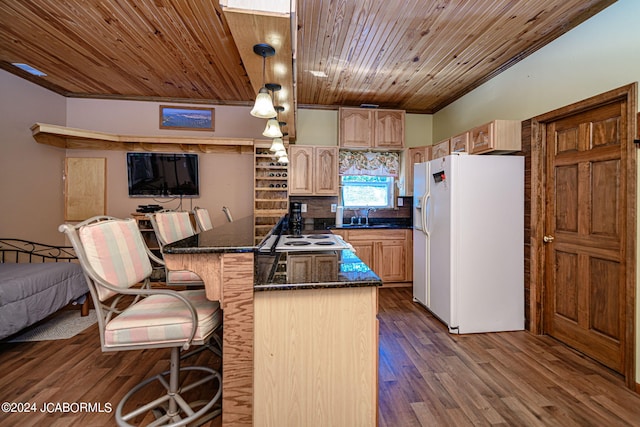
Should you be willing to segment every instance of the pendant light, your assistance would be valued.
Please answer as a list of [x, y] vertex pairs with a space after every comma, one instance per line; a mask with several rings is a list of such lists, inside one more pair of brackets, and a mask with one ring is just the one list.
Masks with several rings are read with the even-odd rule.
[[274, 152], [284, 151], [285, 149], [282, 138], [274, 138], [274, 139], [270, 148], [270, 151], [276, 153]]
[[283, 135], [280, 128], [279, 124], [276, 118], [272, 118], [267, 121], [267, 123], [265, 129], [262, 134], [264, 136], [270, 138], [281, 138]]
[[[281, 128], [281, 123], [284, 122], [279, 122], [276, 116], [268, 120], [264, 131], [262, 135], [269, 138], [282, 138], [283, 134]], [[272, 88], [277, 88], [273, 90], [279, 90], [281, 85], [271, 84], [266, 84], [267, 89], [272, 90]], [[274, 108], [277, 113], [284, 111], [284, 107], [280, 106], [275, 106]]]
[[276, 112], [273, 106], [273, 104], [268, 88], [264, 85], [265, 77], [266, 57], [273, 56], [275, 53], [275, 49], [267, 44], [256, 44], [253, 48], [254, 53], [255, 53], [263, 58], [263, 78], [262, 82], [263, 84], [259, 91], [253, 108], [250, 113], [254, 117], [269, 119], [276, 116]]

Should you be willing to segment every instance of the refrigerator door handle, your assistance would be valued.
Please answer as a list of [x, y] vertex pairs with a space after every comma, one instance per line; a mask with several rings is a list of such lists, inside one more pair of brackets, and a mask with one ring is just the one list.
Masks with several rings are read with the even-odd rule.
[[426, 206], [429, 195], [427, 192], [426, 194], [424, 194], [420, 201], [419, 213], [420, 215], [420, 223], [421, 229], [426, 236], [428, 232], [427, 227]]
[[430, 194], [426, 194], [423, 198], [423, 205], [421, 211], [422, 219], [423, 231], [425, 235], [429, 236], [431, 231], [430, 222], [431, 217], [430, 212], [431, 202], [431, 198]]
[[427, 308], [431, 308], [430, 271], [431, 271], [430, 264], [431, 260], [430, 247], [430, 242], [431, 238], [430, 233], [430, 221], [428, 221], [431, 215], [427, 216], [431, 206], [431, 196], [428, 192], [423, 198], [422, 203], [421, 216], [423, 225], [422, 230], [425, 236], [425, 256], [426, 264], [425, 262], [426, 276], [426, 299], [425, 304]]

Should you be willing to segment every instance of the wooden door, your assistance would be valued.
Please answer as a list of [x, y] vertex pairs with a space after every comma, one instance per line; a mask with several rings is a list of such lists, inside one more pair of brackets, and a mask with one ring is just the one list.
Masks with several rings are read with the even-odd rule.
[[65, 194], [64, 215], [65, 221], [82, 221], [97, 215], [105, 215], [106, 211], [106, 158], [69, 158], [65, 158]]
[[628, 239], [635, 234], [635, 228], [628, 219], [628, 205], [635, 182], [628, 182], [628, 168], [635, 168], [635, 161], [630, 164], [628, 160], [629, 140], [627, 100], [623, 98], [613, 102], [570, 113], [546, 123], [544, 134], [546, 141], [546, 184], [545, 247], [545, 278], [543, 326], [545, 332], [619, 372], [624, 373], [628, 355], [627, 347], [629, 320], [633, 320], [633, 310], [628, 304], [629, 282], [636, 279], [627, 276], [631, 270], [628, 263], [636, 262], [629, 255], [630, 246]]
[[292, 145], [289, 147], [290, 153], [290, 170], [289, 195], [309, 195], [313, 194], [313, 147]]
[[338, 179], [339, 155], [338, 147], [315, 147], [314, 158], [314, 171], [313, 173], [314, 195], [333, 195], [337, 196], [339, 191]]

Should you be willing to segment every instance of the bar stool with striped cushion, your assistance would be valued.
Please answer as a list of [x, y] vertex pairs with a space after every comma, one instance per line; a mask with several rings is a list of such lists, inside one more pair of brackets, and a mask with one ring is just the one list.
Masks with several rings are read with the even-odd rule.
[[[71, 241], [84, 272], [97, 314], [102, 352], [159, 348], [171, 348], [171, 361], [169, 370], [148, 379], [135, 386], [125, 395], [116, 408], [115, 415], [117, 424], [128, 426], [134, 420], [144, 419], [146, 413], [151, 413], [158, 418], [153, 425], [183, 425], [217, 416], [220, 410], [212, 411], [221, 394], [221, 375], [216, 370], [203, 366], [180, 367], [180, 350], [186, 350], [193, 345], [200, 346], [205, 344], [221, 324], [221, 312], [219, 303], [207, 300], [204, 290], [189, 290], [149, 289], [149, 277], [152, 271], [149, 252], [135, 221], [131, 219], [124, 220], [101, 216], [92, 218], [76, 225], [64, 224], [59, 228]], [[147, 403], [140, 403], [141, 399], [147, 399], [153, 386], [144, 392], [137, 393], [156, 381], [166, 390], [165, 394]], [[189, 402], [185, 395], [192, 389], [204, 390], [212, 397]], [[180, 374], [189, 371], [190, 382], [180, 384]], [[142, 288], [132, 287], [143, 282]], [[134, 409], [126, 412], [125, 407]]]
[[[180, 211], [161, 211], [147, 214], [156, 235], [161, 251], [164, 246], [170, 243], [195, 235], [188, 212]], [[196, 287], [204, 287], [202, 279], [195, 273], [187, 270], [168, 270], [165, 265], [166, 281], [168, 285], [172, 285]], [[164, 265], [164, 261], [159, 262]]]
[[196, 207], [193, 210], [194, 217], [200, 233], [201, 232], [206, 231], [212, 229], [213, 227], [208, 210], [204, 208]]

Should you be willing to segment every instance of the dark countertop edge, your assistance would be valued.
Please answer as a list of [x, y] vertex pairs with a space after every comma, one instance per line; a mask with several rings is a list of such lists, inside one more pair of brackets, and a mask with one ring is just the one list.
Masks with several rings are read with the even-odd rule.
[[254, 291], [271, 291], [294, 290], [317, 289], [347, 288], [360, 287], [379, 287], [383, 284], [381, 280], [379, 281], [347, 282], [335, 283], [318, 283], [284, 284], [276, 284], [254, 285]]
[[339, 229], [340, 230], [373, 230], [396, 229], [413, 229], [413, 226], [409, 225], [399, 225], [379, 226], [375, 224], [371, 226], [352, 226], [348, 225], [344, 226], [328, 226], [327, 230]]
[[215, 253], [244, 253], [257, 252], [258, 248], [255, 246], [233, 247], [205, 247], [201, 248], [189, 247], [174, 247], [168, 248], [165, 246], [162, 253], [169, 254], [184, 254]]

